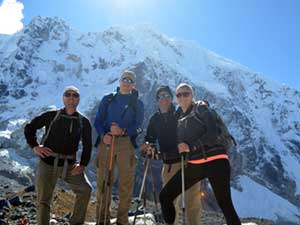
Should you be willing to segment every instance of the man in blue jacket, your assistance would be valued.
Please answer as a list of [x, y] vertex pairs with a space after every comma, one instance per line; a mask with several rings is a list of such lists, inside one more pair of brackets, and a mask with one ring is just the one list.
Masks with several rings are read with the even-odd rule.
[[[101, 102], [96, 116], [94, 125], [100, 138], [96, 163], [97, 169], [97, 224], [110, 224], [110, 214], [109, 212], [113, 179], [113, 173], [108, 173], [111, 150], [111, 146], [114, 145], [113, 164], [118, 168], [118, 180], [119, 202], [117, 217], [117, 225], [128, 225], [128, 213], [131, 203], [132, 193], [133, 189], [136, 164], [136, 158], [134, 153], [134, 149], [136, 145], [135, 140], [138, 135], [143, 130], [141, 129], [144, 113], [144, 107], [142, 102], [138, 99], [138, 94], [135, 88], [136, 81], [136, 75], [131, 71], [126, 71], [121, 75], [117, 92], [104, 96]], [[107, 181], [110, 177], [110, 185], [107, 185]], [[113, 137], [115, 142], [112, 143]]]

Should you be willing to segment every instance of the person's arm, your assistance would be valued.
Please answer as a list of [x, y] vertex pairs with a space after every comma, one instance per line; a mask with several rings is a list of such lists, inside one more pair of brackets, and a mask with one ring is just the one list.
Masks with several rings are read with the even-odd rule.
[[51, 155], [53, 152], [50, 148], [42, 146], [37, 142], [36, 131], [41, 128], [45, 126], [49, 125], [54, 118], [57, 112], [58, 111], [53, 111], [55, 112], [47, 112], [35, 118], [29, 123], [25, 126], [24, 130], [24, 134], [27, 142], [32, 149], [33, 149], [36, 154], [42, 158], [45, 158]]
[[142, 131], [142, 127], [144, 116], [144, 103], [143, 105], [142, 101], [138, 100], [137, 102], [136, 109], [136, 113], [135, 124], [132, 126], [126, 129], [126, 134], [130, 136], [135, 136], [141, 133]]
[[150, 119], [147, 129], [145, 138], [144, 139], [144, 145], [143, 143], [140, 147], [142, 156], [144, 157], [148, 156], [147, 157], [158, 160], [160, 159], [160, 155], [155, 146], [156, 146], [155, 144], [157, 140], [157, 132], [155, 118], [156, 115], [153, 115]]
[[83, 125], [82, 144], [83, 148], [81, 156], [80, 165], [87, 166], [89, 162], [91, 156], [92, 146], [92, 128], [90, 123], [88, 119], [84, 118]]
[[30, 147], [33, 148], [40, 145], [38, 144], [37, 139], [36, 133], [38, 129], [40, 129], [48, 124], [50, 124], [51, 120], [52, 119], [53, 119], [56, 113], [56, 111], [52, 111], [54, 112], [47, 112], [40, 115], [34, 118], [30, 123], [26, 124], [25, 128], [24, 129], [24, 134], [27, 142]]
[[156, 123], [155, 125], [155, 115], [151, 117], [147, 128], [146, 135], [144, 139], [145, 142], [154, 143], [156, 142], [157, 138], [157, 133], [155, 127]]
[[108, 99], [108, 96], [104, 96], [101, 101], [99, 105], [99, 106], [95, 119], [94, 124], [95, 130], [96, 128], [97, 133], [99, 136], [103, 136], [107, 131], [107, 129], [109, 129], [106, 125], [104, 115], [105, 117], [105, 112]]

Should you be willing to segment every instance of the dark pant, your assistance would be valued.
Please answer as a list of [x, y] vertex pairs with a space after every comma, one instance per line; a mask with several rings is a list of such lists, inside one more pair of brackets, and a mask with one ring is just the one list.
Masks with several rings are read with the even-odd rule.
[[[227, 225], [242, 225], [232, 203], [230, 187], [230, 167], [228, 159], [220, 159], [216, 160], [202, 164], [190, 164], [189, 162], [185, 168], [185, 191], [191, 187], [196, 183], [204, 178], [208, 178], [213, 190], [218, 203], [220, 207], [223, 212], [226, 219]], [[181, 194], [181, 169], [174, 176], [166, 185], [162, 190], [160, 194], [160, 200], [162, 208], [163, 214], [164, 219], [166, 223], [170, 224], [174, 223], [176, 214], [175, 209], [173, 202], [176, 197]]]

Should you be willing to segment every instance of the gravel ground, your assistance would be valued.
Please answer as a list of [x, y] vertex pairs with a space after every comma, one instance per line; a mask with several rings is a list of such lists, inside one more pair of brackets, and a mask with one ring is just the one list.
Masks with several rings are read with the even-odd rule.
[[[36, 224], [36, 206], [35, 204], [36, 196], [35, 192], [24, 192], [24, 189], [17, 193], [12, 191], [9, 185], [0, 185], [0, 199], [4, 200], [7, 199], [15, 199], [5, 207], [0, 210], [0, 219], [4, 220], [10, 225], [28, 225], [22, 222], [28, 221], [28, 224], [32, 225]], [[51, 216], [57, 223], [52, 224], [58, 224], [67, 225], [67, 222], [70, 215], [70, 210], [72, 209], [74, 197], [72, 193], [62, 190], [57, 190], [54, 195], [53, 201], [52, 212]], [[222, 225], [226, 223], [222, 214], [213, 212], [203, 211], [201, 217], [202, 225]], [[95, 221], [95, 211], [96, 205], [93, 197], [90, 202], [87, 215], [86, 220], [91, 222]], [[243, 218], [242, 221], [243, 223], [247, 223], [251, 222], [260, 225], [276, 225], [275, 223], [270, 221], [261, 219], [253, 218]], [[112, 216], [116, 215], [117, 199], [115, 199], [116, 201], [112, 203]], [[147, 205], [147, 209], [152, 209], [155, 207], [149, 202]], [[150, 218], [146, 224], [154, 224]], [[132, 206], [132, 210], [133, 212], [137, 206]], [[140, 222], [136, 224], [145, 224]], [[94, 224], [92, 223], [86, 223], [89, 224]]]

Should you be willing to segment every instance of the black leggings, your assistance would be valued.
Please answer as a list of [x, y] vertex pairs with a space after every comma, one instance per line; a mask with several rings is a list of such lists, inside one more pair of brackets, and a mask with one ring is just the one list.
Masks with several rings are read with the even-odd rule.
[[[227, 225], [241, 225], [240, 220], [234, 208], [231, 197], [230, 184], [230, 165], [228, 159], [220, 159], [202, 164], [190, 164], [189, 162], [185, 168], [185, 190], [189, 189], [192, 186], [199, 181], [205, 178], [208, 178], [213, 190], [218, 203], [226, 219]], [[160, 201], [165, 222], [169, 224], [174, 224], [176, 214], [175, 209], [173, 202], [176, 197], [181, 194], [181, 170], [175, 174], [162, 190], [160, 194]]]

